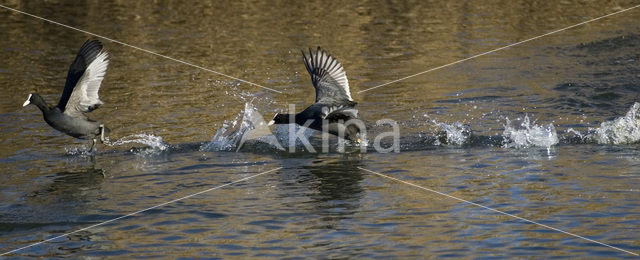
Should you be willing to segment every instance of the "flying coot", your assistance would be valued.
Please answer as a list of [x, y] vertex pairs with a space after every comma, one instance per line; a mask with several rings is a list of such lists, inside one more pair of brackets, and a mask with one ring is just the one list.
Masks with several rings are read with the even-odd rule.
[[87, 40], [82, 46], [70, 67], [63, 92], [59, 102], [56, 106], [50, 107], [42, 97], [36, 93], [29, 94], [28, 99], [24, 102], [23, 107], [33, 103], [42, 111], [44, 119], [50, 126], [59, 131], [76, 138], [82, 139], [93, 140], [90, 150], [93, 150], [96, 143], [96, 138], [100, 135], [100, 139], [103, 143], [105, 135], [109, 133], [109, 129], [99, 122], [88, 118], [86, 114], [94, 110], [104, 103], [98, 97], [99, 88], [104, 77], [109, 63], [108, 54], [102, 50], [103, 46], [98, 40]]
[[316, 91], [316, 103], [311, 105], [296, 115], [277, 113], [269, 124], [286, 124], [293, 123], [323, 132], [323, 124], [326, 125], [324, 131], [342, 138], [360, 143], [360, 139], [359, 134], [361, 129], [362, 123], [358, 118], [358, 110], [354, 107], [357, 103], [351, 98], [348, 81], [346, 74], [340, 62], [322, 49], [319, 46], [316, 51], [309, 49], [309, 55], [302, 51], [304, 64], [311, 77], [312, 83]]

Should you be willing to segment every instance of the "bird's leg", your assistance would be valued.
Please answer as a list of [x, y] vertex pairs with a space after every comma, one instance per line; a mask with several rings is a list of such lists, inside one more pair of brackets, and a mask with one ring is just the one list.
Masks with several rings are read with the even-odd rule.
[[93, 152], [94, 147], [96, 143], [96, 139], [92, 139], [92, 144], [90, 150], [89, 148], [89, 152]]
[[101, 137], [100, 139], [102, 143], [104, 143], [104, 124], [100, 124], [99, 129], [100, 127]]

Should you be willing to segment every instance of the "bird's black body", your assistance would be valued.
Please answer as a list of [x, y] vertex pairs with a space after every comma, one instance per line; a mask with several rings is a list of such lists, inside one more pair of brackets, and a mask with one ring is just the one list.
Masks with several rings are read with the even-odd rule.
[[49, 107], [42, 97], [35, 92], [30, 99], [32, 104], [34, 104], [42, 111], [45, 122], [53, 128], [70, 136], [80, 139], [91, 140], [101, 135], [103, 130], [105, 135], [111, 131], [99, 122], [88, 118], [80, 119], [70, 116], [64, 113], [57, 106]]
[[[322, 112], [323, 108], [328, 107], [323, 104], [315, 103], [299, 113], [294, 115], [294, 119], [293, 123], [320, 131], [324, 131], [351, 141], [358, 141], [359, 139], [358, 135], [360, 132], [360, 127], [359, 122], [357, 117], [341, 113], [334, 113], [330, 114], [331, 117], [324, 118], [324, 114]], [[274, 124], [286, 124], [290, 123], [291, 114], [278, 114], [273, 118]], [[349, 107], [355, 107], [356, 102], [353, 102], [353, 106]]]
[[335, 59], [319, 47], [316, 51], [309, 50], [308, 57], [303, 51], [303, 58], [306, 68], [310, 75], [314, 86], [316, 90], [316, 102], [299, 113], [295, 114], [292, 121], [290, 114], [276, 114], [271, 124], [283, 124], [294, 123], [320, 131], [324, 131], [351, 141], [360, 141], [359, 134], [363, 124], [358, 117], [358, 111], [355, 107], [357, 103], [353, 101], [350, 95], [348, 81], [341, 64]]
[[78, 52], [74, 61], [71, 65], [68, 73], [64, 90], [57, 106], [48, 106], [47, 102], [37, 93], [31, 93], [24, 105], [34, 104], [42, 111], [45, 122], [55, 129], [70, 136], [81, 139], [93, 140], [95, 145], [95, 140], [99, 135], [101, 140], [104, 140], [104, 135], [109, 133], [109, 129], [99, 122], [88, 118], [85, 114], [99, 107], [102, 103], [98, 97], [98, 91], [108, 65], [107, 54], [102, 51], [102, 45], [98, 40], [85, 42]]

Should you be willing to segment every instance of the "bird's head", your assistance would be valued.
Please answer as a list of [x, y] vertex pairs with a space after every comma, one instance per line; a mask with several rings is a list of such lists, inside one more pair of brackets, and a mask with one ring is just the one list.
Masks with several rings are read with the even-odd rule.
[[27, 99], [23, 104], [23, 107], [27, 106], [27, 105], [31, 104], [33, 96], [33, 93], [30, 93]]
[[286, 124], [290, 123], [289, 120], [289, 114], [286, 114], [276, 113], [274, 117], [268, 124], [268, 125], [279, 124]]
[[30, 93], [27, 99], [23, 104], [23, 108], [24, 107], [30, 104], [34, 104], [35, 105], [41, 109], [47, 108], [47, 104], [46, 102], [39, 94], [35, 93]]
[[26, 101], [23, 103], [23, 107], [28, 106], [26, 105], [32, 104], [36, 105], [41, 111], [46, 112], [44, 111], [48, 111], [51, 109], [46, 102], [39, 94], [35, 93], [30, 93]]

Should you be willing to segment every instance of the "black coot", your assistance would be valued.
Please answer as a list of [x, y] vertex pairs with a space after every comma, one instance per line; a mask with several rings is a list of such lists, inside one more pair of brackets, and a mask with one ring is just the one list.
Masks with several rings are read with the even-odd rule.
[[314, 53], [310, 48], [308, 57], [303, 51], [303, 59], [307, 70], [311, 77], [312, 83], [316, 91], [316, 102], [299, 113], [294, 115], [277, 113], [269, 124], [284, 124], [293, 123], [323, 132], [323, 120], [324, 122], [326, 131], [331, 134], [342, 137], [348, 140], [360, 142], [359, 134], [362, 123], [358, 118], [358, 110], [354, 107], [357, 103], [351, 98], [348, 81], [346, 74], [341, 64], [334, 58], [319, 47]]
[[35, 104], [42, 112], [44, 119], [50, 126], [59, 131], [76, 138], [82, 139], [93, 140], [91, 151], [96, 143], [96, 138], [100, 135], [100, 140], [104, 142], [104, 136], [109, 133], [109, 129], [99, 122], [88, 118], [86, 114], [99, 107], [103, 102], [99, 100], [98, 92], [102, 81], [106, 73], [107, 67], [109, 62], [107, 53], [102, 50], [103, 46], [98, 40], [87, 40], [80, 49], [75, 59], [71, 65], [68, 73], [64, 90], [57, 106], [50, 107], [42, 97], [36, 93], [29, 94], [28, 98], [23, 105]]

